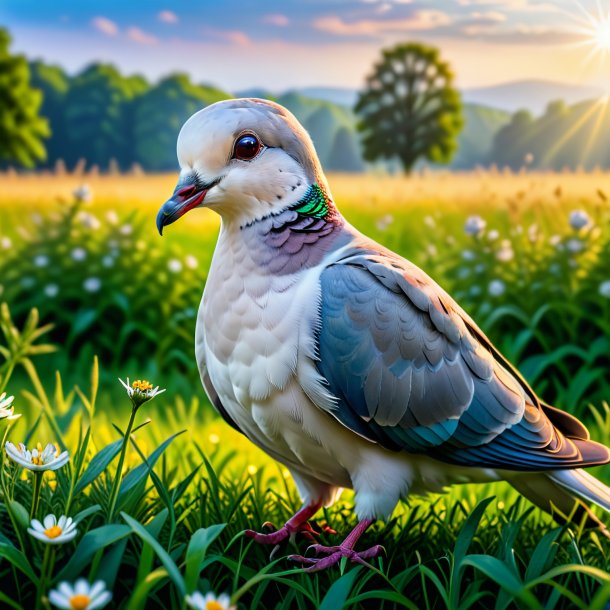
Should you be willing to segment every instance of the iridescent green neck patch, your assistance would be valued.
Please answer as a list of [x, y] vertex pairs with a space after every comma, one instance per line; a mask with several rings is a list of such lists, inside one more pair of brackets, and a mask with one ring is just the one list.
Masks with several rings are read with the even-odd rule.
[[323, 218], [327, 216], [329, 212], [329, 199], [322, 189], [318, 184], [314, 184], [309, 187], [307, 192], [291, 209], [302, 215], [319, 218]]

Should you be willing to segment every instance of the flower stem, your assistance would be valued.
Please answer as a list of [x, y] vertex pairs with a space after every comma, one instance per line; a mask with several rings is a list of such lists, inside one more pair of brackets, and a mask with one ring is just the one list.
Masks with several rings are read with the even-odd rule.
[[116, 472], [111, 493], [108, 514], [108, 522], [113, 521], [119, 490], [123, 477], [122, 473], [128, 446], [132, 430], [134, 425], [137, 409], [133, 408], [123, 441]]
[[49, 573], [52, 568], [53, 561], [50, 561], [51, 551], [51, 545], [47, 544], [45, 547], [41, 569], [41, 574], [39, 584], [37, 591], [36, 610], [40, 610], [42, 607], [42, 598], [47, 593], [46, 588], [46, 584], [49, 579], [50, 574]]
[[43, 471], [34, 471], [34, 486], [33, 491], [32, 504], [30, 514], [30, 520], [36, 517], [37, 512], [39, 503], [42, 480], [44, 473]]

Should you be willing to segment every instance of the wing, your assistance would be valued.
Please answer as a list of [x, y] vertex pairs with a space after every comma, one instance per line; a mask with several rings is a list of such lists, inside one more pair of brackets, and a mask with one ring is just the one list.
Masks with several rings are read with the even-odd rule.
[[321, 273], [321, 311], [318, 335], [319, 360], [316, 365], [337, 400], [337, 407], [330, 412], [351, 430], [390, 449], [424, 453], [454, 464], [526, 470], [572, 467], [610, 461], [610, 454], [606, 448], [588, 440], [586, 428], [571, 416], [542, 404], [527, 384], [503, 357], [455, 301], [417, 267], [389, 251], [357, 249]]

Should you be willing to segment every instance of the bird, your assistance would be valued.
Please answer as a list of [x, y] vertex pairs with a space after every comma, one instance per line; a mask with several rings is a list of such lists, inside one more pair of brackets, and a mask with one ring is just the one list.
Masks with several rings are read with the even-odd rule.
[[457, 302], [419, 267], [353, 228], [338, 209], [309, 134], [289, 110], [269, 100], [246, 98], [220, 101], [195, 113], [183, 125], [176, 140], [180, 174], [173, 196], [161, 206], [156, 219], [159, 232], [194, 208], [206, 207], [220, 215], [220, 230], [196, 321], [195, 354], [202, 384], [212, 404], [227, 423], [290, 471], [303, 505], [281, 528], [266, 534], [247, 529], [245, 535], [262, 544], [277, 545], [301, 532], [312, 534], [309, 521], [321, 507], [332, 504], [344, 488], [352, 489], [358, 523], [342, 542], [334, 546], [312, 545], [315, 556], [290, 555], [310, 571], [326, 570], [344, 558], [363, 565], [384, 551], [380, 545], [357, 551], [358, 538], [378, 519], [387, 519], [402, 498], [440, 491], [455, 483], [506, 481], [537, 506], [569, 520], [577, 515], [607, 534], [604, 524], [588, 507], [592, 503], [610, 512], [610, 489], [583, 468], [610, 462], [609, 448], [591, 440], [587, 428], [575, 417], [544, 402]]

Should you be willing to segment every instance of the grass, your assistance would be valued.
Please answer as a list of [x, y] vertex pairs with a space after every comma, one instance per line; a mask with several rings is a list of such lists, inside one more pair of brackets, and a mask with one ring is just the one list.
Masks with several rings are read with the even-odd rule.
[[[22, 414], [9, 431], [10, 441], [56, 442], [71, 453], [70, 465], [43, 477], [38, 515], [68, 513], [79, 518], [77, 539], [50, 551], [26, 533], [34, 492], [33, 477], [4, 458], [0, 494], [0, 606], [23, 608], [48, 607], [47, 592], [63, 580], [102, 579], [114, 593], [113, 608], [184, 608], [184, 594], [196, 590], [229, 593], [240, 609], [381, 608], [605, 608], [610, 601], [609, 541], [577, 526], [560, 527], [505, 485], [455, 486], [446, 494], [402, 502], [388, 523], [377, 522], [360, 544], [382, 543], [387, 550], [370, 571], [347, 564], [323, 574], [306, 574], [284, 558], [295, 549], [284, 545], [271, 563], [268, 551], [241, 537], [241, 532], [269, 520], [280, 526], [300, 504], [286, 471], [221, 422], [211, 410], [199, 387], [183, 380], [194, 372], [151, 366], [148, 361], [111, 358], [94, 361], [95, 341], [68, 355], [62, 335], [46, 327], [38, 334], [39, 321], [25, 311], [11, 320], [6, 307], [0, 314], [0, 386], [16, 394], [15, 411]], [[610, 443], [610, 410], [606, 404], [609, 350], [603, 340], [610, 338], [608, 300], [597, 290], [607, 271], [609, 174], [514, 175], [483, 174], [398, 177], [330, 176], [336, 200], [350, 221], [383, 243], [418, 262], [455, 292], [507, 353], [564, 406], [586, 418], [595, 439]], [[193, 213], [171, 228], [162, 242], [154, 233], [154, 214], [174, 185], [174, 176], [109, 177], [3, 176], [0, 234], [11, 238], [22, 259], [32, 255], [32, 245], [50, 214], [72, 206], [71, 190], [86, 180], [95, 197], [86, 210], [102, 219], [110, 208], [143, 227], [137, 237], [156, 250], [180, 248], [170, 256], [197, 255], [204, 276], [218, 223], [209, 212]], [[147, 373], [168, 390], [135, 413], [135, 432], [124, 440], [132, 406], [116, 378]], [[321, 534], [322, 541], [333, 544], [356, 523], [348, 491], [336, 505], [320, 512], [314, 521], [334, 527], [338, 535]], [[479, 213], [487, 223], [486, 233], [475, 237], [463, 234], [465, 217]], [[567, 224], [570, 211], [586, 209], [594, 226], [576, 232]], [[575, 238], [587, 246], [580, 253], [549, 245], [549, 236], [558, 234], [562, 245]], [[119, 259], [126, 284], [139, 263], [126, 255]], [[71, 236], [101, 256], [107, 235], [95, 234], [98, 251], [80, 234]], [[34, 298], [28, 306], [39, 305], [45, 322], [57, 322], [55, 313]], [[498, 260], [502, 239], [510, 239], [513, 258]], [[488, 292], [489, 282], [500, 279], [506, 290], [496, 298]], [[534, 223], [543, 237], [529, 240], [529, 227]], [[138, 289], [154, 291], [152, 275]], [[18, 310], [20, 292], [11, 297], [11, 309]], [[487, 239], [490, 228], [502, 233], [497, 240]], [[83, 302], [73, 297], [65, 307], [81, 307]], [[192, 331], [192, 321], [184, 320], [180, 331]], [[124, 467], [117, 470], [121, 449], [125, 449]], [[25, 214], [42, 214], [42, 226]], [[559, 264], [559, 276], [547, 272], [552, 264]], [[594, 473], [608, 481], [605, 467]], [[300, 553], [309, 544], [298, 539]], [[155, 253], [158, 265], [168, 261]], [[48, 281], [42, 270], [39, 285]]]

